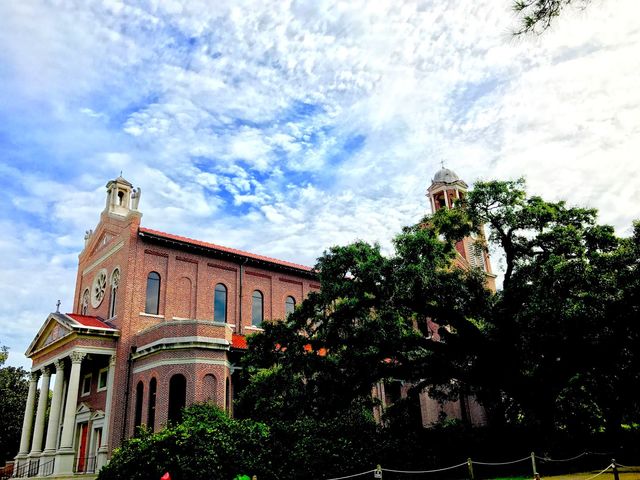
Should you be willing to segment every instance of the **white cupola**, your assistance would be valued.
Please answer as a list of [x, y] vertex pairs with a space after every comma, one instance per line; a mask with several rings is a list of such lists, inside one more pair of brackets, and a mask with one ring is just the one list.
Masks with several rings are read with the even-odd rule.
[[105, 210], [109, 213], [121, 216], [126, 216], [132, 211], [137, 211], [141, 192], [140, 188], [133, 188], [132, 184], [120, 175], [115, 179], [108, 182], [106, 186], [107, 192], [107, 197]]
[[435, 174], [431, 184], [427, 191], [427, 196], [429, 197], [432, 214], [441, 208], [452, 208], [456, 200], [463, 198], [466, 193], [468, 186], [455, 172], [442, 166], [442, 168]]

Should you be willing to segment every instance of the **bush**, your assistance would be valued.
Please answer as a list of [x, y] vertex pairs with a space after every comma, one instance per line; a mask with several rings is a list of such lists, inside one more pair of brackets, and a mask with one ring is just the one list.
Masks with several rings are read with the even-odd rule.
[[[315, 419], [304, 417], [291, 421], [273, 421], [268, 425], [248, 419], [244, 420], [232, 419], [215, 406], [198, 404], [185, 409], [182, 422], [155, 434], [141, 429], [138, 437], [131, 439], [115, 450], [110, 463], [100, 472], [98, 480], [158, 480], [168, 470], [173, 480], [231, 480], [239, 474], [257, 475], [259, 480], [318, 479], [337, 477], [370, 470], [379, 464], [386, 468], [409, 470], [422, 470], [458, 464], [471, 457], [475, 460], [494, 462], [507, 461], [526, 456], [531, 451], [554, 458], [567, 458], [584, 451], [607, 452], [607, 456], [586, 456], [568, 464], [540, 464], [545, 474], [603, 468], [603, 460], [614, 457], [622, 463], [637, 459], [640, 429], [630, 427], [614, 439], [604, 435], [581, 438], [570, 437], [565, 434], [545, 435], [520, 426], [500, 428], [470, 428], [455, 422], [444, 422], [430, 429], [424, 429], [412, 421], [412, 412], [401, 407], [389, 412], [386, 428], [377, 424], [365, 410], [347, 412], [330, 419]], [[498, 467], [476, 466], [478, 477], [489, 478], [500, 476], [530, 474], [530, 463], [522, 463]], [[463, 467], [454, 474], [466, 474]], [[389, 473], [388, 480], [396, 478]]]
[[220, 409], [210, 405], [196, 404], [185, 409], [182, 422], [154, 434], [141, 428], [138, 436], [127, 441], [119, 448], [115, 449], [110, 462], [99, 473], [98, 480], [158, 480], [167, 470], [173, 480], [198, 480], [231, 479], [240, 473], [258, 474], [259, 477], [272, 478], [273, 476], [268, 467], [270, 463], [266, 455], [269, 451], [269, 430], [266, 425], [250, 420], [237, 420], [230, 418]]

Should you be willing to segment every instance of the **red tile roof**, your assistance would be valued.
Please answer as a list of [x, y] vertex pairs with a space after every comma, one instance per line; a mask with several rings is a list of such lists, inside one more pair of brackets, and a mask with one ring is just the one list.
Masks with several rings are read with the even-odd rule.
[[233, 334], [232, 337], [232, 347], [242, 349], [248, 349], [246, 339], [247, 338], [243, 335], [237, 334]]
[[98, 317], [94, 316], [90, 316], [68, 313], [66, 315], [82, 325], [88, 327], [93, 327], [109, 329], [113, 330], [113, 328], [104, 322]]
[[139, 232], [189, 244], [228, 253], [246, 257], [252, 259], [258, 260], [309, 272], [313, 272], [313, 268], [299, 264], [289, 262], [266, 256], [259, 255], [252, 253], [219, 245], [163, 232], [147, 228], [140, 227]]

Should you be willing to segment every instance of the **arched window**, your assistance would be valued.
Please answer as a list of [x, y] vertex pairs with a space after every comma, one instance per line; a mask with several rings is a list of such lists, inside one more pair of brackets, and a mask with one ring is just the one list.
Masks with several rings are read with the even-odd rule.
[[186, 378], [181, 374], [176, 374], [171, 377], [169, 385], [168, 422], [179, 422], [182, 414], [182, 410], [186, 404]]
[[80, 313], [83, 315], [87, 315], [88, 311], [88, 307], [90, 299], [90, 294], [89, 289], [86, 289], [83, 294], [81, 302]]
[[145, 313], [154, 314], [159, 314], [160, 285], [161, 281], [160, 276], [157, 272], [149, 272], [147, 280], [146, 296]]
[[153, 432], [154, 431], [155, 417], [156, 400], [157, 386], [157, 381], [155, 377], [151, 379], [149, 386], [148, 412], [147, 419], [147, 425], [149, 429]]
[[294, 312], [296, 304], [295, 300], [292, 296], [288, 296], [285, 301], [285, 318], [289, 316], [290, 314]]
[[263, 320], [263, 295], [259, 290], [254, 290], [252, 297], [252, 325], [258, 327], [262, 324]]
[[232, 414], [232, 402], [230, 384], [229, 377], [227, 377], [225, 381], [225, 398], [226, 402], [225, 409], [229, 414]]
[[204, 400], [211, 403], [216, 404], [217, 402], [217, 381], [216, 377], [212, 374], [206, 374], [203, 379], [204, 393]]
[[116, 301], [118, 287], [120, 279], [120, 271], [117, 267], [112, 273], [111, 278], [111, 295], [109, 305], [109, 309], [108, 318], [113, 318], [116, 314], [117, 299]]
[[224, 284], [219, 283], [215, 286], [214, 297], [214, 322], [226, 323], [227, 315], [227, 289]]
[[136, 400], [135, 407], [134, 424], [134, 428], [139, 427], [142, 423], [143, 396], [144, 392], [144, 386], [142, 381], [139, 381], [136, 387]]

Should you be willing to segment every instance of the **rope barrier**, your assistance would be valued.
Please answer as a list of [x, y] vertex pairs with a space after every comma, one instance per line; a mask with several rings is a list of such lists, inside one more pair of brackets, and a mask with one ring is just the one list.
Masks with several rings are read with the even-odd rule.
[[597, 474], [587, 478], [583, 480], [591, 480], [597, 477], [613, 467], [613, 464], [611, 464], [608, 466], [603, 470]]
[[359, 473], [346, 476], [338, 477], [327, 479], [325, 480], [341, 480], [355, 477], [372, 473], [377, 470], [373, 469], [371, 470]]
[[462, 466], [466, 466], [469, 464], [466, 462], [460, 464], [448, 467], [437, 469], [430, 470], [414, 471], [398, 470], [392, 469], [382, 468], [382, 471], [390, 472], [394, 473], [415, 474], [433, 473], [438, 472], [455, 469]]
[[472, 461], [473, 464], [492, 466], [496, 466], [503, 465], [513, 464], [521, 462], [528, 460], [531, 460], [531, 456], [528, 456], [521, 459], [505, 462], [499, 462], [495, 463], [489, 462], [481, 462], [473, 460]]
[[[346, 476], [330, 478], [324, 480], [343, 480], [369, 474], [378, 471], [383, 471], [392, 473], [411, 474], [423, 474], [440, 472], [454, 469], [469, 465], [469, 462], [464, 462], [459, 464], [442, 468], [427, 470], [401, 470], [385, 468], [380, 468], [380, 470], [374, 469]], [[503, 462], [487, 462], [471, 461], [471, 463], [480, 465], [493, 466], [508, 465], [522, 462], [527, 460], [531, 460], [531, 455], [523, 458], [511, 461]], [[573, 457], [564, 459], [553, 459], [545, 457], [534, 456], [539, 460], [555, 462], [564, 462], [574, 460], [589, 454], [596, 454], [596, 453], [585, 451]], [[603, 470], [595, 475], [594, 475], [583, 480], [591, 480], [601, 475], [610, 469], [614, 467], [613, 462]], [[616, 463], [617, 466], [625, 468], [632, 468], [627, 466]]]
[[590, 453], [585, 451], [573, 457], [564, 459], [552, 459], [548, 457], [541, 457], [536, 455], [536, 458], [543, 461], [558, 462], [564, 462], [574, 460]]

